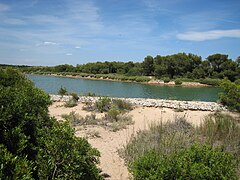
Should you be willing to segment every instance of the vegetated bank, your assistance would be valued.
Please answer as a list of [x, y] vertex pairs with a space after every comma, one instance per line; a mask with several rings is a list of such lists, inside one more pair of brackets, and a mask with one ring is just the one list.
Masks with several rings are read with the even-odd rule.
[[[180, 86], [184, 82], [196, 82], [201, 84], [214, 85], [219, 85], [220, 79], [226, 78], [233, 82], [239, 82], [240, 76], [240, 58], [233, 60], [228, 58], [228, 55], [222, 54], [215, 54], [208, 56], [204, 61], [200, 56], [189, 53], [190, 54], [182, 53], [177, 54], [163, 56], [157, 55], [156, 57], [148, 56], [141, 62], [135, 62], [131, 61], [127, 62], [115, 62], [117, 61], [109, 62], [107, 61], [82, 64], [77, 64], [76, 66], [65, 64], [52, 67], [36, 66], [17, 66], [21, 71], [25, 73], [48, 74], [54, 74], [66, 76], [68, 75], [73, 77], [102, 79], [115, 80], [127, 81], [144, 82], [148, 82], [152, 80], [162, 80], [166, 85], [171, 81]], [[2, 65], [2, 67], [7, 67], [7, 65]]]
[[[140, 105], [144, 107], [162, 107], [176, 109], [181, 110], [193, 110], [212, 111], [225, 111], [228, 109], [227, 108], [220, 104], [215, 102], [211, 102], [193, 101], [180, 101], [174, 100], [154, 99], [134, 98], [110, 98], [113, 99], [118, 99], [126, 101], [134, 105]], [[84, 103], [88, 102], [92, 102], [94, 103], [100, 99], [101, 97], [81, 96], [80, 96], [78, 100], [80, 102]], [[72, 97], [73, 96], [69, 96], [63, 95], [65, 96], [57, 95], [50, 95], [52, 101], [60, 101], [65, 102], [69, 101]]]

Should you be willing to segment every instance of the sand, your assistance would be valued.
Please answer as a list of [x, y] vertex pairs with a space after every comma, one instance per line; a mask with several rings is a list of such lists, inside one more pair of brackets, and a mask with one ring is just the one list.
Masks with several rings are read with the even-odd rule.
[[[129, 175], [127, 167], [123, 159], [119, 155], [117, 151], [126, 145], [132, 135], [134, 135], [137, 131], [147, 129], [151, 123], [165, 122], [171, 120], [173, 120], [176, 116], [180, 117], [185, 116], [188, 122], [192, 123], [195, 126], [201, 123], [206, 115], [213, 113], [209, 111], [196, 111], [186, 110], [183, 112], [176, 112], [172, 109], [167, 108], [163, 108], [147, 107], [138, 106], [128, 113], [133, 117], [134, 125], [130, 125], [125, 129], [114, 132], [109, 129], [103, 127], [97, 126], [76, 127], [76, 136], [81, 137], [87, 137], [90, 144], [99, 150], [101, 154], [100, 162], [99, 166], [103, 172], [111, 176], [107, 179], [118, 180], [122, 180], [129, 179], [130, 175]], [[62, 120], [61, 114], [68, 114], [73, 111], [80, 114], [82, 116], [90, 115], [92, 113], [82, 110], [83, 105], [84, 104], [80, 103], [76, 106], [72, 108], [66, 108], [62, 106], [64, 102], [54, 102], [49, 108], [50, 117], [51, 116], [57, 117], [55, 119]], [[103, 113], [97, 113], [97, 117], [103, 116]], [[91, 137], [96, 134], [101, 137]]]

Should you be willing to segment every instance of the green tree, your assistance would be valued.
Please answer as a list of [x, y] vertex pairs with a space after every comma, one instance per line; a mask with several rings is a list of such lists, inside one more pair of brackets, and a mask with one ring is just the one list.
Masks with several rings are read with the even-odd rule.
[[145, 58], [142, 64], [143, 70], [144, 75], [150, 76], [148, 75], [153, 75], [154, 69], [154, 60], [152, 56], [149, 56], [145, 57]]
[[230, 82], [231, 81], [224, 79], [226, 80], [223, 80], [220, 86], [223, 88], [223, 92], [221, 93], [220, 94], [220, 102], [225, 105], [228, 106], [229, 109], [235, 110], [239, 112], [240, 112], [240, 85], [238, 85], [234, 83]]

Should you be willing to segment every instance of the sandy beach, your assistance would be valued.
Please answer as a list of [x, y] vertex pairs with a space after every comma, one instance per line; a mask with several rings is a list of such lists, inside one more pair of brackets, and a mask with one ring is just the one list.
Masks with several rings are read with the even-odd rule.
[[[107, 128], [100, 126], [96, 126], [90, 125], [82, 127], [77, 125], [75, 128], [76, 132], [76, 136], [81, 137], [86, 137], [91, 145], [99, 150], [101, 154], [100, 162], [99, 166], [103, 172], [111, 176], [106, 179], [121, 180], [129, 179], [129, 175], [127, 167], [124, 162], [124, 161], [119, 155], [117, 151], [126, 145], [131, 136], [140, 130], [148, 129], [151, 123], [156, 123], [169, 121], [174, 120], [175, 117], [180, 117], [184, 116], [188, 122], [192, 123], [193, 125], [197, 125], [201, 123], [205, 116], [215, 112], [209, 111], [199, 111], [185, 110], [182, 112], [177, 112], [173, 109], [160, 107], [146, 107], [138, 105], [127, 114], [133, 117], [132, 118], [134, 122], [132, 125], [128, 125], [126, 129], [124, 129], [114, 132]], [[70, 108], [66, 108], [63, 106], [64, 102], [54, 102], [49, 108], [50, 116], [54, 116], [58, 120], [62, 120], [62, 114], [68, 114], [73, 111], [83, 116], [89, 115], [92, 113], [81, 109], [84, 105], [83, 103], [79, 102], [77, 106]], [[96, 113], [96, 117], [101, 117], [105, 114], [101, 113]], [[97, 136], [92, 136], [93, 134], [97, 134]]]

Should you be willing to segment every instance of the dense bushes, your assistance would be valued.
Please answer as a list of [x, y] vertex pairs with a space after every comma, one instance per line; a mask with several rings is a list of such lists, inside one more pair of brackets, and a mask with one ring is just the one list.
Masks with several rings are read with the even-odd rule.
[[183, 150], [176, 154], [166, 155], [163, 156], [155, 151], [149, 151], [143, 156], [134, 161], [130, 166], [130, 171], [132, 172], [134, 179], [153, 179], [151, 180], [160, 179], [237, 179], [235, 172], [235, 163], [232, 155], [222, 151], [221, 149], [215, 149], [209, 146], [195, 144], [184, 150]]
[[240, 175], [240, 152], [239, 148], [240, 140], [240, 127], [237, 119], [227, 115], [217, 113], [207, 117], [199, 127], [194, 127], [182, 118], [176, 118], [176, 121], [151, 125], [149, 130], [138, 131], [137, 135], [131, 137], [129, 142], [121, 152], [129, 166], [130, 171], [133, 175], [135, 179], [215, 179], [238, 179], [235, 177]]
[[54, 119], [49, 117], [48, 112], [48, 106], [51, 102], [47, 94], [34, 86], [33, 83], [17, 72], [10, 69], [5, 70], [0, 70], [0, 148], [0, 179], [56, 179], [102, 179], [99, 175], [98, 170], [95, 164], [99, 156], [99, 152], [91, 147], [85, 139], [75, 137], [72, 129], [65, 123], [59, 123]]
[[238, 111], [239, 113], [240, 111], [240, 85], [238, 85], [229, 81], [230, 80], [223, 80], [221, 84], [221, 86], [223, 89], [223, 93], [220, 93], [220, 102], [225, 105], [228, 106], [229, 109]]

